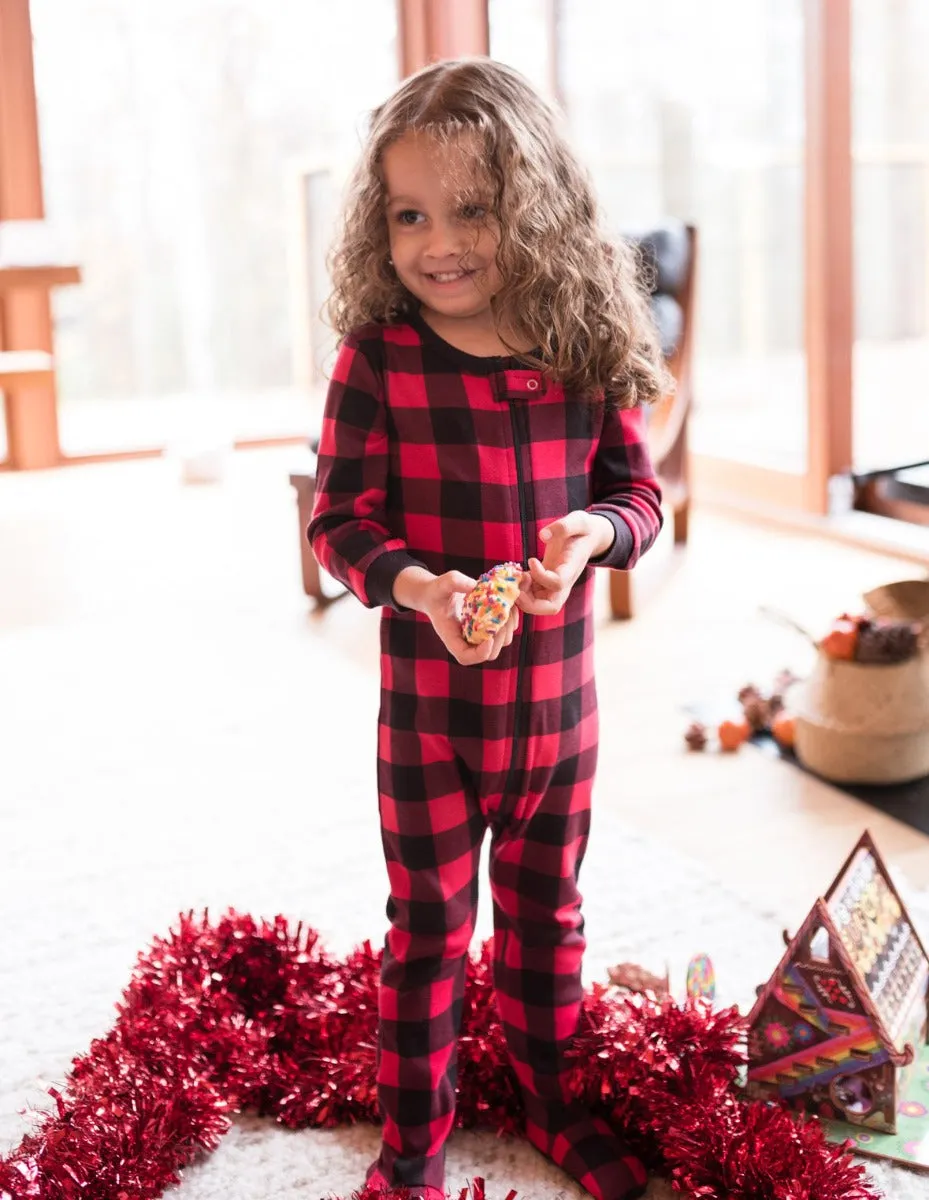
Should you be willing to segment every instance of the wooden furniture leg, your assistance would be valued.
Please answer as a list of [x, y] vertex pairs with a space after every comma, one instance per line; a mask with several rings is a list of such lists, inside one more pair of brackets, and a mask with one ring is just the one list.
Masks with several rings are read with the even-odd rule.
[[688, 495], [680, 507], [675, 509], [673, 515], [673, 533], [675, 545], [684, 545], [688, 542], [689, 526], [690, 500]]
[[624, 620], [629, 619], [633, 616], [632, 576], [632, 572], [615, 570], [610, 572], [610, 599], [612, 618]]
[[316, 485], [315, 475], [310, 472], [295, 472], [290, 475], [290, 482], [297, 494], [297, 500], [302, 582], [305, 594], [321, 605], [327, 604], [345, 594], [344, 589], [328, 576], [323, 575], [306, 535], [307, 528], [311, 519], [315, 499]]

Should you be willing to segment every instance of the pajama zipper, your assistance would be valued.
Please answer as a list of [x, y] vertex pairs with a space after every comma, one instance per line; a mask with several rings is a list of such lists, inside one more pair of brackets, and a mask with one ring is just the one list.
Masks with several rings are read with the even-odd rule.
[[[522, 730], [524, 707], [521, 686], [528, 655], [527, 623], [529, 619], [528, 614], [522, 612], [517, 665], [517, 673], [514, 705], [513, 744], [510, 764], [501, 801], [501, 808], [512, 791], [515, 777], [518, 769], [519, 751], [524, 735]], [[523, 470], [522, 453], [523, 441], [520, 434], [518, 414], [514, 400], [509, 400], [509, 406], [516, 464], [517, 490], [523, 551], [522, 562], [526, 566], [529, 555], [529, 526], [524, 489], [525, 480]]]

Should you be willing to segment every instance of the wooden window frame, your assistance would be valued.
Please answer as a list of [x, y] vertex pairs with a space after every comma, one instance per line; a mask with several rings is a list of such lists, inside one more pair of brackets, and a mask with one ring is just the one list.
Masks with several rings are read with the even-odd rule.
[[805, 155], [804, 200], [804, 330], [807, 437], [805, 472], [801, 474], [703, 454], [692, 456], [696, 497], [757, 516], [759, 507], [773, 512], [826, 517], [833, 506], [831, 481], [852, 470], [854, 298], [851, 117], [851, 0], [804, 0]]
[[489, 0], [397, 0], [399, 69], [401, 78], [405, 78], [429, 63], [440, 59], [469, 55], [487, 55], [489, 51]]
[[[2, 0], [0, 7], [0, 220], [43, 220], [44, 209], [34, 77], [29, 0]], [[3, 393], [7, 435], [7, 468], [27, 469], [54, 466], [61, 461], [58, 427], [56, 378], [53, 370], [34, 382], [13, 387]], [[49, 287], [37, 286], [5, 288], [0, 294], [0, 350], [53, 352], [53, 332]]]

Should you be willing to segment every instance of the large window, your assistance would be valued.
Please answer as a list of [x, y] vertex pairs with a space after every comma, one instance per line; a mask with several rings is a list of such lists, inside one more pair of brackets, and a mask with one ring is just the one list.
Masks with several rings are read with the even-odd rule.
[[924, 391], [929, 372], [929, 70], [929, 5], [923, 0], [854, 0], [852, 29], [855, 276], [855, 323], [853, 433], [856, 465], [864, 469], [898, 465], [929, 457], [929, 402]]
[[31, 0], [47, 213], [84, 272], [84, 283], [55, 295], [61, 438], [65, 454], [168, 444], [205, 427], [242, 439], [304, 432], [311, 421], [302, 365], [306, 333], [295, 320], [295, 272], [302, 270], [297, 177], [311, 168], [340, 172], [356, 150], [365, 113], [395, 86], [397, 68], [395, 4], [386, 0], [360, 0], [334, 7], [298, 0], [199, 0]]
[[803, 341], [803, 0], [721, 0], [713, 4], [694, 4], [687, 0], [655, 0], [649, 5], [606, 2], [563, 6], [560, 26], [562, 87], [575, 140], [591, 167], [613, 229], [647, 227], [667, 214], [695, 224], [700, 237], [700, 255], [693, 446], [700, 453], [804, 471], [806, 462], [806, 392]]
[[556, 101], [555, 87], [557, 44], [556, 23], [559, 6], [557, 0], [489, 0], [488, 9], [490, 45], [490, 56], [517, 69], [550, 101]]
[[711, 5], [685, 0], [587, 0], [583, 3], [498, 2], [491, 5], [491, 51], [538, 78], [547, 53], [530, 47], [529, 31], [547, 27], [539, 16], [544, 9], [557, 40], [557, 74], [574, 144], [591, 170], [612, 232], [642, 230], [670, 215], [696, 225], [700, 241], [694, 449], [705, 454], [800, 472], [806, 470], [807, 398], [804, 345], [804, 80], [803, 0], [715, 0]]

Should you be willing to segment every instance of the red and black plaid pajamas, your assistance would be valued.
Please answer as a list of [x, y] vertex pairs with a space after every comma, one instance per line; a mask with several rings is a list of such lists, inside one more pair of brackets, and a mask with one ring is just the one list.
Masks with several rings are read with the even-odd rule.
[[618, 1200], [643, 1186], [645, 1173], [605, 1124], [565, 1102], [564, 1055], [578, 1025], [584, 940], [578, 874], [586, 846], [598, 736], [593, 659], [592, 568], [587, 568], [556, 617], [524, 616], [512, 644], [493, 662], [464, 668], [452, 659], [425, 616], [397, 608], [391, 589], [400, 570], [418, 564], [439, 575], [453, 568], [475, 576], [500, 562], [540, 555], [539, 530], [576, 508], [601, 513], [615, 526], [615, 541], [601, 565], [628, 569], [653, 542], [661, 526], [660, 495], [645, 446], [643, 412], [591, 405], [512, 359], [474, 357], [449, 345], [416, 316], [407, 325], [363, 327], [345, 340], [334, 370], [320, 442], [316, 506], [308, 535], [321, 564], [368, 606], [383, 606], [378, 767], [381, 823], [391, 891], [380, 997], [379, 1095], [385, 1123], [378, 1174], [394, 1185], [444, 1186], [444, 1144], [454, 1122], [457, 1041], [466, 955], [475, 925], [480, 845], [491, 828], [490, 877], [494, 916], [494, 966], [499, 1008], [516, 1072], [526, 1095], [528, 1138], [598, 1198]]

